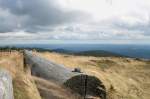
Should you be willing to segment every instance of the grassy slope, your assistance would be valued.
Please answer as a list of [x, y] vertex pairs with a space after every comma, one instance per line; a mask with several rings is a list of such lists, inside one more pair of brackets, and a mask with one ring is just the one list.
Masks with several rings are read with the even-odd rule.
[[127, 58], [107, 57], [90, 57], [80, 56], [76, 56], [61, 54], [45, 52], [46, 53], [37, 53], [40, 55], [48, 59], [57, 63], [65, 65], [65, 66], [73, 69], [75, 67], [79, 67], [85, 72], [88, 74], [94, 75], [101, 79], [105, 85], [107, 89], [109, 99], [149, 99], [150, 95], [150, 62], [142, 61], [143, 60], [138, 60]]
[[[94, 75], [101, 79], [105, 85], [108, 93], [109, 99], [149, 99], [150, 95], [150, 62], [125, 58], [109, 57], [95, 57], [75, 56], [62, 54], [52, 53], [44, 52], [46, 53], [36, 53], [48, 59], [60, 64], [64, 64], [65, 66], [73, 69], [75, 67], [79, 67], [85, 72], [88, 74]], [[53, 96], [61, 97], [72, 96], [72, 99], [77, 98], [74, 95], [61, 87], [61, 86], [56, 85], [53, 83], [48, 83], [44, 80], [39, 79], [35, 79], [33, 80], [31, 76], [26, 72], [25, 71], [23, 67], [23, 55], [17, 52], [9, 53], [0, 52], [0, 68], [4, 68], [8, 70], [11, 74], [13, 77], [14, 91], [15, 99], [40, 99], [34, 80], [35, 80], [38, 87], [45, 90]], [[57, 93], [61, 93], [59, 95], [55, 94]]]
[[[9, 71], [13, 78], [14, 97], [14, 99], [48, 99], [50, 98], [46, 98], [47, 96], [52, 98], [50, 99], [80, 99], [80, 96], [71, 92], [70, 90], [66, 89], [63, 87], [52, 82], [49, 82], [43, 79], [35, 77], [32, 77], [30, 74], [30, 70], [28, 68], [24, 68], [23, 63], [23, 55], [21, 53], [17, 52], [11, 52], [13, 53], [5, 52], [0, 52], [0, 68], [3, 68]], [[39, 93], [39, 91], [44, 95], [41, 97]], [[37, 89], [39, 89], [40, 90], [38, 91]]]
[[29, 76], [25, 71], [24, 73], [23, 62], [23, 55], [21, 53], [15, 52], [10, 53], [8, 52], [0, 52], [0, 67], [3, 68], [4, 68], [10, 72], [13, 78], [14, 95], [14, 98], [17, 99], [41, 99], [34, 82], [31, 78], [30, 74]]

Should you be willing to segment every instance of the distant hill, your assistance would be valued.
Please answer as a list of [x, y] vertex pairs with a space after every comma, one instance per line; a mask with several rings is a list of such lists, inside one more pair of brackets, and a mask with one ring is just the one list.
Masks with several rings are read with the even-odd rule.
[[8, 46], [4, 47], [0, 47], [0, 51], [8, 51], [12, 50], [21, 51], [25, 49], [28, 50], [35, 50], [39, 52], [43, 52], [46, 51], [51, 52], [51, 50], [49, 49], [41, 48], [27, 47], [13, 47]]
[[[34, 49], [40, 52], [45, 51], [51, 52], [49, 51], [53, 50], [54, 51], [56, 49], [60, 49], [58, 50], [64, 49], [68, 51], [66, 52], [64, 51], [66, 53], [71, 51], [75, 52], [86, 51], [97, 50], [101, 50], [110, 52], [119, 54], [124, 56], [128, 56], [132, 58], [139, 58], [150, 59], [150, 44], [16, 44], [12, 45], [6, 45], [4, 46], [0, 45], [0, 49], [5, 47], [5, 48], [9, 49], [9, 48], [13, 47], [18, 49], [19, 48], [22, 50], [21, 48], [26, 49], [24, 48]], [[57, 51], [55, 52], [59, 52], [61, 51]], [[4, 49], [5, 51], [7, 50], [5, 49]], [[63, 53], [63, 51], [61, 52]]]
[[55, 49], [50, 51], [60, 53], [70, 54], [77, 55], [89, 56], [102, 57], [112, 57], [110, 56], [117, 57], [125, 57], [125, 56], [115, 53], [107, 51], [102, 50], [98, 50], [84, 51], [76, 52], [74, 51], [62, 49]]
[[108, 51], [102, 50], [97, 50], [83, 51], [75, 51], [58, 48], [59, 49], [54, 49], [50, 50], [52, 49], [38, 48], [31, 48], [23, 47], [25, 48], [21, 47], [20, 48], [18, 47], [11, 47], [7, 46], [9, 47], [0, 47], [0, 50], [6, 51], [13, 50], [17, 50], [18, 51], [26, 49], [29, 50], [35, 50], [39, 52], [45, 52], [43, 51], [54, 52], [61, 53], [75, 55], [91, 56], [100, 57], [112, 57], [110, 56], [117, 57], [125, 57], [125, 56], [120, 54]]
[[102, 57], [112, 57], [110, 56], [117, 57], [125, 57], [125, 56], [115, 53], [107, 51], [101, 50], [93, 50], [91, 51], [84, 51], [76, 53], [76, 55], [80, 55], [89, 56]]
[[50, 51], [60, 53], [70, 54], [73, 54], [74, 52], [70, 50], [60, 49], [54, 49]]

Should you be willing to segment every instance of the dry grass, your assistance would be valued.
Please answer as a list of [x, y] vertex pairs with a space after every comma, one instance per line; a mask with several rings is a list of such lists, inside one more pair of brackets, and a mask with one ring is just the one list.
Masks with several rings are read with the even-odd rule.
[[[109, 99], [149, 99], [150, 95], [150, 61], [135, 60], [133, 59], [126, 58], [104, 57], [92, 57], [76, 56], [61, 54], [45, 52], [46, 53], [34, 53], [42, 56], [49, 60], [53, 61], [57, 63], [62, 64], [69, 68], [71, 68], [80, 67], [82, 71], [87, 73], [88, 74], [96, 76], [102, 81], [106, 87], [108, 94]], [[29, 73], [24, 69], [23, 62], [23, 56], [21, 53], [17, 52], [11, 52], [13, 53], [5, 52], [0, 52], [0, 68], [4, 68], [8, 70], [11, 74], [13, 78], [14, 91], [15, 99], [40, 99], [40, 97], [35, 84], [34, 80], [35, 80], [38, 87], [38, 88], [44, 92], [43, 94], [47, 94], [54, 98], [62, 98], [66, 99], [66, 97], [71, 96], [67, 99], [74, 99], [78, 98], [78, 96], [73, 94], [69, 91], [61, 86], [55, 84], [42, 79], [36, 78], [33, 79]]]
[[64, 88], [64, 87], [52, 82], [50, 82], [41, 78], [35, 77], [32, 78], [35, 80], [35, 81], [42, 97], [44, 99], [80, 99], [82, 98], [78, 95], [72, 92], [68, 89]]
[[[65, 89], [65, 88], [52, 82], [50, 82], [40, 78], [32, 77], [30, 74], [30, 70], [29, 68], [25, 68], [23, 62], [23, 54], [16, 51], [17, 52], [11, 52], [13, 53], [7, 52], [0, 52], [0, 68], [3, 68], [9, 71], [13, 78], [14, 96], [15, 99], [49, 99], [80, 99], [80, 96], [76, 94], [71, 92], [69, 89]], [[26, 67], [28, 67], [27, 65]], [[39, 93], [40, 91], [40, 95]]]
[[11, 52], [0, 52], [0, 68], [4, 68], [9, 71], [13, 78], [14, 95], [15, 99], [41, 99], [37, 89], [34, 82], [28, 74], [24, 72], [23, 59], [23, 55], [21, 53], [17, 52], [13, 51], [15, 52], [9, 53]]
[[57, 63], [65, 65], [67, 67], [71, 68], [80, 67], [82, 71], [86, 72], [88, 74], [96, 76], [101, 80], [102, 80], [107, 89], [109, 99], [149, 99], [150, 95], [150, 62], [146, 62], [141, 60], [136, 60], [128, 58], [124, 58], [108, 57], [92, 57], [76, 56], [61, 54], [45, 52], [46, 53], [35, 53], [47, 59], [48, 59]]

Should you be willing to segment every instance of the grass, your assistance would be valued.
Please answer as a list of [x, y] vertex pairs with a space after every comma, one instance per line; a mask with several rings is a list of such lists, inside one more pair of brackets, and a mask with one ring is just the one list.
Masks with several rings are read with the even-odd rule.
[[34, 82], [31, 78], [30, 75], [27, 74], [24, 69], [23, 62], [23, 57], [22, 53], [20, 53], [16, 51], [15, 51], [11, 53], [9, 52], [0, 52], [0, 68], [3, 68], [9, 71], [13, 78], [13, 83], [14, 95], [14, 99], [41, 99], [37, 89]]
[[106, 59], [102, 60], [91, 60], [92, 62], [96, 64], [96, 66], [100, 67], [104, 72], [106, 69], [108, 69], [113, 66], [117, 65], [117, 63], [113, 61], [108, 59], [109, 60], [104, 60]]
[[[62, 54], [46, 52], [36, 53], [35, 51], [35, 54], [37, 54], [47, 59], [59, 64], [62, 64], [68, 68], [71, 68], [72, 70], [76, 67], [78, 67], [82, 69], [80, 70], [88, 74], [98, 77], [104, 84], [106, 88], [108, 94], [108, 98], [111, 99], [149, 99], [150, 95], [150, 61], [139, 60], [135, 59], [128, 58], [110, 57], [101, 57], [81, 56], [77, 56]], [[13, 82], [14, 92], [15, 99], [39, 99], [41, 98], [37, 89], [37, 87], [44, 91], [43, 92], [52, 96], [65, 98], [66, 97], [71, 96], [68, 98], [72, 99], [76, 99], [78, 96], [64, 88], [63, 87], [51, 82], [48, 82], [42, 79], [33, 79], [30, 74], [24, 67], [23, 64], [23, 55], [20, 53], [16, 51], [11, 53], [7, 52], [0, 52], [0, 68], [3, 68], [9, 71], [13, 78]]]
[[44, 95], [47, 95], [51, 97], [51, 99], [80, 99], [80, 96], [63, 87], [52, 82], [45, 81], [44, 79], [36, 78], [36, 79], [30, 75], [29, 68], [25, 67], [23, 63], [23, 54], [17, 51], [13, 51], [15, 52], [0, 52], [0, 68], [1, 68], [5, 69], [9, 71], [13, 78], [13, 82], [14, 98], [15, 99], [48, 99], [50, 98], [41, 97], [39, 92], [42, 88], [42, 93], [44, 93]]
[[28, 99], [29, 97], [25, 89], [26, 88], [22, 86], [24, 86], [22, 82], [23, 81], [20, 81], [16, 79], [13, 81], [14, 91], [14, 95], [15, 99]]
[[149, 93], [150, 91], [150, 71], [149, 66], [150, 68], [150, 62], [145, 61], [141, 60], [136, 60], [131, 58], [111, 57], [104, 57], [78, 56], [69, 55], [54, 53], [44, 52], [46, 53], [35, 53], [47, 59], [59, 64], [62, 64], [67, 67], [72, 69], [76, 67], [80, 67], [82, 71], [88, 74], [93, 75], [97, 77], [103, 82], [106, 87], [109, 98], [110, 99], [149, 99], [150, 95]]
[[79, 95], [72, 92], [71, 90], [64, 88], [64, 86], [59, 85], [53, 82], [50, 82], [44, 79], [36, 77], [33, 77], [33, 78], [35, 81], [40, 92], [42, 99], [82, 99]]

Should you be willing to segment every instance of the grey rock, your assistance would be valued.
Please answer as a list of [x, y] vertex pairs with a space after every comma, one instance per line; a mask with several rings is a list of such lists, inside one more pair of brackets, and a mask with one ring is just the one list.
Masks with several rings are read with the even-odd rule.
[[[74, 70], [76, 71], [71, 71], [70, 69], [66, 68], [62, 65], [60, 65], [45, 59], [37, 55], [32, 54], [32, 51], [29, 51], [25, 50], [24, 53], [24, 63], [28, 66], [30, 66], [32, 75], [34, 75], [59, 84], [64, 85], [69, 88], [83, 96], [86, 96], [87, 94], [93, 96], [98, 96], [102, 98], [102, 99], [106, 99], [106, 94], [105, 87], [99, 79], [93, 76], [87, 75], [79, 71], [82, 71], [79, 69]], [[102, 88], [104, 90], [102, 90], [98, 88]]]
[[0, 99], [14, 99], [13, 92], [12, 79], [11, 75], [8, 73], [8, 71], [1, 69], [0, 70]]

